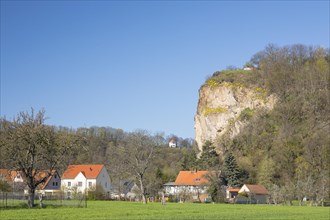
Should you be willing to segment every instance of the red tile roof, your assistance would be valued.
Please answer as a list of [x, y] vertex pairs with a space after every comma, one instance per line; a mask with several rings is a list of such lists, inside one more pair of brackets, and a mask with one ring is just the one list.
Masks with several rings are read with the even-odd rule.
[[240, 190], [240, 188], [228, 188], [227, 190], [230, 192], [239, 192]]
[[[17, 175], [20, 174], [21, 178], [25, 181], [26, 178], [25, 177], [22, 172], [13, 170], [5, 169], [0, 169], [0, 180], [1, 178], [4, 179], [6, 182], [10, 183], [14, 180]], [[47, 177], [49, 172], [44, 170], [39, 170], [35, 177], [36, 180], [40, 180], [46, 177]], [[48, 177], [45, 182], [39, 185], [38, 188], [44, 189], [45, 188], [52, 177], [54, 175], [58, 173], [54, 170], [51, 172], [51, 176]]]
[[0, 179], [2, 179], [6, 181], [6, 182], [10, 182], [13, 181], [17, 174], [17, 172], [12, 170], [6, 169], [0, 169]]
[[262, 195], [269, 194], [269, 193], [265, 187], [261, 185], [255, 185], [245, 184], [247, 188], [248, 188], [251, 193]]
[[180, 171], [176, 179], [175, 184], [178, 185], [196, 185], [207, 184], [208, 182], [206, 175], [209, 174], [209, 171]]
[[104, 166], [103, 164], [84, 164], [80, 165], [69, 165], [69, 166], [63, 174], [62, 177], [62, 179], [74, 179], [81, 171], [87, 179], [96, 179], [99, 174]]

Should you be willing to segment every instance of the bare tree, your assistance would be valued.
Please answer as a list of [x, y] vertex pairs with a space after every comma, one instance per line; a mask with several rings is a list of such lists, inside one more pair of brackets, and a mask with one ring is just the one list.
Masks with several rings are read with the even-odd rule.
[[128, 137], [125, 148], [126, 154], [126, 158], [125, 162], [130, 169], [132, 173], [136, 178], [139, 184], [140, 189], [142, 197], [143, 203], [146, 204], [147, 200], [146, 178], [145, 178], [147, 170], [149, 169], [153, 159], [155, 145], [156, 147], [155, 139], [150, 136], [146, 131], [140, 130], [129, 134]]
[[[20, 112], [12, 122], [5, 119], [1, 119], [0, 135], [1, 143], [0, 147], [8, 166], [15, 170], [22, 172], [25, 177], [27, 185], [29, 189], [28, 204], [30, 208], [34, 206], [34, 201], [36, 188], [47, 180], [54, 172], [52, 171], [60, 169], [70, 149], [75, 142], [65, 134], [56, 133], [53, 127], [44, 124], [45, 118], [45, 111], [41, 110], [35, 114], [34, 110], [32, 109], [31, 113], [25, 112]], [[46, 172], [48, 175], [40, 175], [41, 172]]]

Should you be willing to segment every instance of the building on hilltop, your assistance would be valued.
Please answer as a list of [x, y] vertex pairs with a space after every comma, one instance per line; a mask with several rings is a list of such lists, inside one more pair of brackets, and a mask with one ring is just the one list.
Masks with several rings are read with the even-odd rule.
[[169, 147], [172, 148], [176, 148], [177, 146], [177, 141], [175, 139], [171, 139], [169, 142]]

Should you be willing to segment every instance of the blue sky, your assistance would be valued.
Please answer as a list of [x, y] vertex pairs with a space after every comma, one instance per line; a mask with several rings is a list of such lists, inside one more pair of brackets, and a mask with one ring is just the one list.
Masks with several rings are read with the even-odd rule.
[[329, 1], [155, 1], [1, 1], [1, 116], [11, 120], [19, 111], [28, 111], [32, 107], [37, 110], [44, 108], [48, 117], [47, 124], [60, 125], [75, 128], [85, 126], [108, 126], [129, 131], [140, 129], [194, 138], [194, 121], [198, 100], [198, 90], [208, 76], [231, 65], [241, 67], [250, 59], [252, 55], [265, 48], [266, 44], [273, 43], [282, 46], [299, 43], [329, 48]]

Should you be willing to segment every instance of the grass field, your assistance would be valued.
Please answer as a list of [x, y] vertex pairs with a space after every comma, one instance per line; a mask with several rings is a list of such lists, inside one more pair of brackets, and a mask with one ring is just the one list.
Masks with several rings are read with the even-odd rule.
[[37, 208], [33, 209], [0, 209], [0, 220], [9, 219], [74, 219], [76, 220], [83, 219], [161, 219], [165, 220], [190, 219], [277, 219], [297, 219], [326, 220], [330, 219], [330, 207], [314, 207], [304, 206], [305, 207], [294, 206], [253, 205], [223, 204], [204, 204], [186, 203], [182, 204], [176, 203], [167, 203], [164, 207], [159, 203], [150, 203], [146, 205], [140, 203], [101, 201], [90, 201], [87, 208], [82, 208], [64, 207], [54, 208], [50, 207], [42, 209]]

